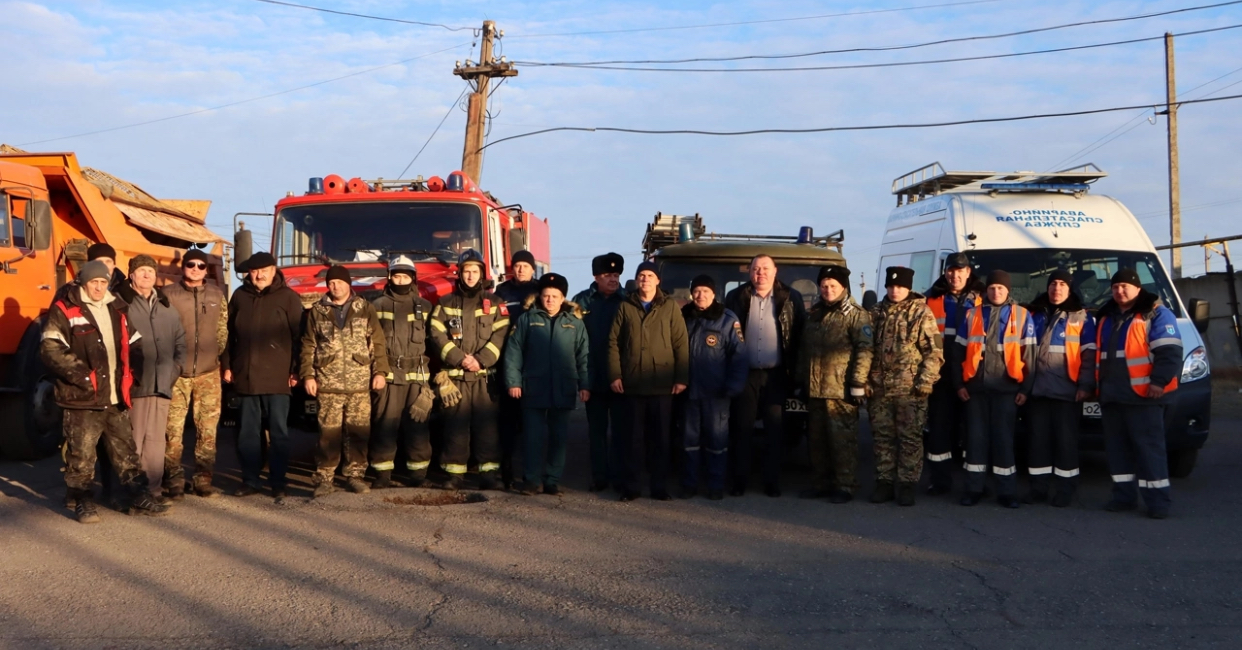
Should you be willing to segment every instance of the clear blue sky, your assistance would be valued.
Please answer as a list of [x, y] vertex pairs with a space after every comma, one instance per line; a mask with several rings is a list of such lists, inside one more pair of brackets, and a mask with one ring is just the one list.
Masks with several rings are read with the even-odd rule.
[[[75, 150], [83, 162], [133, 181], [159, 197], [213, 199], [209, 225], [227, 235], [235, 211], [267, 212], [286, 191], [303, 191], [310, 176], [396, 177], [462, 92], [465, 83], [450, 73], [455, 61], [477, 56], [471, 32], [338, 16], [246, 0], [203, 2], [3, 2], [7, 100], [0, 109], [0, 141], [35, 150]], [[895, 201], [888, 191], [893, 177], [936, 160], [955, 169], [1038, 170], [1092, 161], [1112, 174], [1095, 188], [1120, 199], [1141, 217], [1156, 243], [1167, 243], [1165, 122], [1134, 111], [1096, 116], [910, 131], [716, 137], [557, 133], [501, 143], [487, 151], [482, 186], [552, 221], [553, 266], [580, 288], [588, 279], [590, 257], [611, 250], [624, 253], [633, 269], [644, 227], [655, 213], [701, 213], [712, 231], [794, 233], [803, 224], [822, 232], [845, 228], [847, 259], [871, 283], [882, 224]], [[493, 95], [491, 140], [553, 125], [719, 130], [925, 122], [1158, 103], [1164, 96], [1163, 45], [1155, 42], [1024, 57], [908, 67], [772, 73], [627, 72], [527, 66]], [[1207, 5], [1211, 1], [1042, 3], [1002, 0], [947, 7], [736, 25], [718, 25], [935, 4], [934, 0], [892, 0], [882, 3], [812, 2], [429, 2], [305, 0], [306, 5], [472, 28], [491, 18], [505, 31], [501, 54], [518, 61], [689, 58], [900, 45]], [[1180, 115], [1184, 239], [1242, 232], [1240, 101], [1183, 107]], [[845, 54], [786, 60], [701, 65], [729, 67], [840, 65], [988, 55], [1134, 39], [1242, 23], [1242, 4], [1169, 16], [902, 51]], [[1183, 92], [1222, 76], [1190, 96], [1242, 94], [1242, 30], [1180, 38], [1177, 43], [1178, 86]], [[442, 175], [459, 167], [465, 113], [455, 109], [408, 175]], [[235, 106], [108, 133], [62, 138], [244, 101]], [[402, 61], [406, 62], [269, 98], [245, 101]], [[1197, 248], [1186, 253], [1187, 273], [1202, 272], [1203, 257]], [[1093, 152], [1074, 155], [1119, 127], [1115, 138]], [[707, 24], [710, 28], [649, 30]]]

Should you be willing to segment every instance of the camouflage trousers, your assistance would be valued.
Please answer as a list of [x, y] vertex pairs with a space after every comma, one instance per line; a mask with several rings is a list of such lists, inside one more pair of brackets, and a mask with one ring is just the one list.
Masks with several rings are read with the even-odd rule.
[[133, 490], [146, 488], [148, 484], [146, 475], [140, 466], [128, 412], [119, 410], [115, 405], [102, 410], [68, 409], [64, 410], [63, 427], [65, 442], [63, 450], [65, 481], [68, 489], [72, 491], [91, 491], [96, 461], [96, 449], [101, 440], [123, 485]]
[[195, 428], [195, 467], [193, 477], [211, 479], [216, 458], [217, 428], [221, 414], [222, 392], [220, 376], [216, 373], [209, 373], [198, 377], [177, 379], [173, 385], [166, 436], [164, 483], [168, 486], [184, 482], [185, 471], [182, 463], [184, 450], [183, 437], [187, 415], [192, 411]]
[[814, 488], [822, 490], [838, 489], [852, 493], [857, 489], [856, 473], [858, 461], [858, 408], [843, 399], [813, 399], [808, 399], [808, 444], [813, 472]]
[[343, 475], [347, 478], [363, 478], [367, 465], [367, 456], [371, 427], [371, 401], [369, 392], [347, 393], [321, 393], [317, 394], [318, 408], [319, 435], [315, 454], [316, 468], [314, 479], [315, 484], [330, 483], [340, 463], [343, 449], [345, 464]]
[[884, 481], [904, 483], [917, 483], [920, 479], [923, 460], [923, 430], [927, 416], [927, 399], [922, 397], [902, 396], [898, 397], [883, 397], [871, 399], [868, 407], [872, 426], [877, 481]]

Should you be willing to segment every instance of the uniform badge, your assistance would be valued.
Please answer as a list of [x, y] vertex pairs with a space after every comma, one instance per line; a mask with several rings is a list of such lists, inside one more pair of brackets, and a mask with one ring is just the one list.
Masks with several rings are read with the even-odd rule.
[[506, 304], [500, 304], [500, 315], [505, 317], [509, 317], [509, 312], [508, 308]]
[[486, 314], [490, 313], [491, 309], [491, 303], [490, 299], [485, 298], [482, 302], [482, 311]]
[[1171, 325], [1167, 325], [1165, 326], [1166, 332], [1170, 335], [1176, 335], [1176, 330], [1175, 326]]
[[862, 335], [869, 338], [873, 336], [873, 331], [871, 325], [864, 325], [862, 328]]
[[715, 333], [710, 333], [706, 335], [705, 341], [707, 346], [713, 348], [717, 346], [719, 342], [719, 336]]
[[743, 332], [741, 327], [740, 322], [735, 321], [733, 325], [734, 330], [739, 342], [744, 342]]

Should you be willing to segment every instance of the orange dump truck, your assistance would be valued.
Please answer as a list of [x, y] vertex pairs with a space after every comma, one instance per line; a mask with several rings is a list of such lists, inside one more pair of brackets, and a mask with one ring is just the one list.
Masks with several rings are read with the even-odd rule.
[[124, 270], [133, 256], [146, 253], [160, 262], [161, 284], [174, 279], [183, 253], [192, 246], [203, 248], [212, 256], [209, 280], [225, 285], [223, 241], [204, 226], [209, 201], [158, 200], [132, 184], [95, 169], [80, 167], [73, 153], [30, 153], [0, 144], [0, 337], [0, 455], [14, 459], [43, 457], [55, 451], [62, 442], [61, 414], [53, 399], [52, 383], [45, 375], [38, 351], [44, 317], [59, 286], [72, 281], [79, 267], [86, 262], [86, 250], [92, 243], [105, 242], [116, 248], [118, 266]]

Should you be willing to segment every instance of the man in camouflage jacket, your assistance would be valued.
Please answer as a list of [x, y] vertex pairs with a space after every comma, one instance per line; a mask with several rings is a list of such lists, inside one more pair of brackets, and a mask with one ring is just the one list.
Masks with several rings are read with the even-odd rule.
[[806, 392], [809, 415], [808, 439], [814, 476], [814, 487], [799, 494], [801, 498], [829, 498], [832, 503], [847, 503], [857, 489], [856, 474], [858, 458], [858, 408], [865, 400], [865, 389], [872, 358], [872, 331], [870, 315], [855, 302], [849, 292], [849, 269], [833, 265], [821, 268], [818, 277], [820, 299], [808, 313], [801, 338], [801, 353], [798, 358], [797, 381]]
[[359, 493], [370, 491], [363, 478], [366, 469], [370, 427], [370, 390], [384, 390], [389, 367], [384, 334], [372, 305], [352, 291], [348, 269], [334, 265], [327, 272], [328, 293], [310, 308], [302, 340], [300, 372], [307, 394], [318, 399], [319, 437], [316, 450], [315, 498], [333, 492], [333, 479], [344, 447], [345, 463], [344, 473], [349, 491]]
[[871, 310], [874, 335], [874, 348], [868, 384], [869, 405], [875, 448], [877, 485], [871, 499], [874, 504], [893, 500], [895, 492], [900, 505], [913, 505], [923, 460], [922, 434], [927, 414], [927, 399], [939, 377], [939, 372], [944, 360], [941, 341], [935, 318], [921, 294], [911, 291], [915, 271], [902, 267], [887, 267], [885, 274], [886, 297]]

